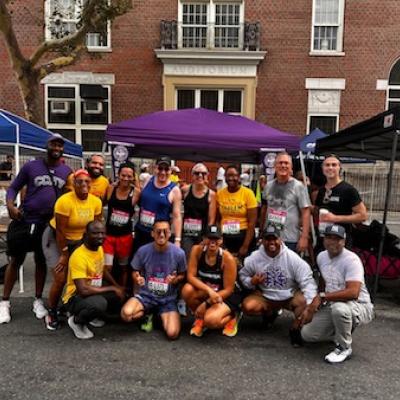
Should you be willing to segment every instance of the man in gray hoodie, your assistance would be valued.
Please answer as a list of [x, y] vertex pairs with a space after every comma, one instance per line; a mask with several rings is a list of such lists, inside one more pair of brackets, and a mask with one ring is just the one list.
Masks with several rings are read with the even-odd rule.
[[267, 226], [262, 235], [262, 246], [245, 259], [244, 266], [239, 273], [240, 279], [244, 287], [255, 291], [243, 300], [242, 305], [243, 312], [252, 315], [270, 316], [278, 310], [283, 308], [291, 311], [296, 315], [289, 333], [293, 347], [299, 347], [302, 343], [300, 328], [311, 321], [320, 304], [317, 294], [317, 286], [312, 274], [311, 267], [293, 251], [286, 247], [280, 237], [280, 232], [275, 226]]

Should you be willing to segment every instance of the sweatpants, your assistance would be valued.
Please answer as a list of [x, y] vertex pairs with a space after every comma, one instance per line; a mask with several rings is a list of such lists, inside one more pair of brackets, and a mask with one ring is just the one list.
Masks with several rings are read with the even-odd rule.
[[332, 302], [321, 308], [314, 316], [313, 320], [302, 328], [301, 333], [303, 340], [307, 342], [312, 342], [333, 341], [344, 349], [350, 348], [352, 343], [352, 332], [357, 326], [371, 322], [374, 316], [373, 305], [369, 303], [361, 303], [354, 301], [346, 302]]

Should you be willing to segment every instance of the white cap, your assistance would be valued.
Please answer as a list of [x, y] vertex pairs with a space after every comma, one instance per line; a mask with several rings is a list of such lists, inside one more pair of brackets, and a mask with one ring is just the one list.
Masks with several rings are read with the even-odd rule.
[[179, 167], [177, 166], [173, 166], [172, 169], [173, 172], [180, 173], [181, 172]]

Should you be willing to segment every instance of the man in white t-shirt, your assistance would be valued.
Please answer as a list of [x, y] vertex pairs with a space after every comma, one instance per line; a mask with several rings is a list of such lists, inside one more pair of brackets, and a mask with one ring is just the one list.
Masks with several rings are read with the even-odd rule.
[[353, 252], [345, 248], [346, 231], [341, 225], [333, 225], [327, 227], [324, 233], [324, 246], [327, 250], [320, 253], [316, 259], [321, 273], [320, 291], [319, 295], [321, 302], [320, 309], [309, 324], [303, 326], [301, 333], [303, 340], [310, 342], [316, 342], [333, 340], [337, 346], [332, 352], [325, 356], [325, 361], [332, 363], [341, 363], [350, 357], [352, 353], [352, 332], [358, 325], [370, 323], [373, 318], [374, 312], [369, 293], [365, 285], [364, 276], [364, 269], [360, 258]]

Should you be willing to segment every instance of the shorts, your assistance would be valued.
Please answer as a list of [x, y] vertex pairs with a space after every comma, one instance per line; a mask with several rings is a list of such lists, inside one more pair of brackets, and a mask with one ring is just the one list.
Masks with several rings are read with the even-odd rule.
[[141, 290], [134, 297], [143, 305], [145, 313], [151, 313], [156, 311], [160, 314], [170, 312], [174, 312], [172, 311], [178, 312], [177, 304], [177, 300], [175, 296], [171, 297], [172, 296], [164, 297], [157, 296], [147, 291]]
[[240, 307], [242, 299], [242, 295], [235, 285], [235, 288], [233, 293], [228, 298], [224, 300], [224, 303], [229, 307], [231, 311], [235, 312], [239, 312], [241, 309]]
[[[243, 244], [246, 234], [246, 230], [241, 230], [239, 234], [235, 235], [228, 235], [224, 234], [223, 237], [223, 247], [228, 250], [231, 254], [236, 255]], [[248, 252], [247, 256], [248, 255], [253, 251], [256, 249], [256, 240], [254, 236], [253, 238], [249, 245]]]
[[132, 252], [133, 242], [133, 238], [131, 233], [123, 236], [116, 236], [106, 235], [106, 237], [103, 244], [103, 248], [105, 256], [105, 265], [113, 265], [114, 256], [116, 257], [120, 265], [128, 265], [128, 261], [130, 256]]
[[34, 252], [36, 261], [40, 263], [45, 263], [45, 258], [42, 249], [42, 236], [46, 226], [46, 223], [40, 223], [34, 224], [28, 223], [22, 220], [12, 220], [7, 231], [7, 255], [13, 257], [24, 259], [28, 252]]
[[192, 247], [195, 245], [199, 244], [202, 240], [202, 238], [201, 236], [197, 237], [187, 236], [183, 235], [181, 247], [185, 252], [185, 254], [188, 261], [189, 259]]

